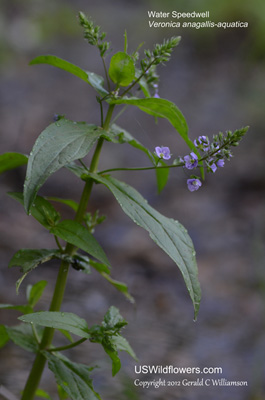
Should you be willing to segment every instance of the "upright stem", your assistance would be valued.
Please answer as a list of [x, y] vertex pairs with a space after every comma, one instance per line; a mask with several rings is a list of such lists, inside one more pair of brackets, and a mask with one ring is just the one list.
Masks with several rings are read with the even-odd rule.
[[[45, 367], [46, 359], [41, 352], [43, 350], [51, 345], [54, 333], [54, 328], [45, 327], [43, 335], [39, 348], [39, 352], [37, 354], [23, 392], [21, 400], [33, 400], [41, 378], [44, 367]], [[69, 263], [66, 261], [62, 261], [59, 270], [49, 311], [58, 311], [60, 310], [64, 295], [69, 267]], [[75, 221], [82, 223], [90, 196], [93, 184], [93, 179], [87, 180], [83, 190], [78, 209], [75, 216]], [[90, 166], [90, 172], [96, 172], [98, 166], [99, 158], [104, 139], [100, 138], [97, 144]], [[114, 107], [115, 106], [110, 104], [103, 127], [106, 130], [108, 130]], [[73, 255], [76, 247], [69, 243], [66, 243], [65, 253], [69, 255]]]

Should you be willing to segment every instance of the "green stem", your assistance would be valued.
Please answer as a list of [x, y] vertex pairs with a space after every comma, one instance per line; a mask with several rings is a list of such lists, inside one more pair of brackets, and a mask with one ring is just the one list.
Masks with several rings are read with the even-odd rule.
[[113, 118], [112, 123], [113, 125], [115, 122], [123, 113], [128, 107], [130, 105], [126, 104], [117, 115]]
[[[105, 174], [109, 172], [122, 171], [136, 171], [160, 169], [170, 168], [174, 168], [184, 166], [185, 164], [186, 163], [182, 162], [178, 164], [167, 165], [163, 166], [142, 167], [125, 168], [125, 167], [114, 168], [103, 170], [99, 172], [100, 175]], [[199, 164], [204, 161], [216, 154], [222, 149], [232, 143], [232, 140], [228, 141], [227, 141], [219, 148], [207, 154], [203, 157], [197, 160]]]
[[157, 59], [157, 56], [153, 61], [149, 63], [147, 67], [145, 69], [135, 81], [121, 94], [121, 97], [125, 97], [123, 96], [128, 93], [141, 79], [152, 65], [154, 64]]
[[[37, 354], [23, 392], [21, 400], [33, 400], [41, 378], [44, 367], [45, 367], [46, 359], [41, 351], [47, 348], [51, 345], [54, 334], [54, 329], [47, 327], [44, 330], [42, 339], [39, 347], [39, 351]], [[62, 261], [58, 274], [52, 300], [49, 311], [58, 311], [60, 310], [64, 295], [69, 267], [69, 263], [66, 261]], [[76, 221], [81, 223], [83, 220], [94, 181], [91, 179], [86, 182], [75, 218]], [[90, 167], [90, 172], [96, 172], [98, 165], [100, 153], [104, 140], [102, 137], [99, 140], [93, 156]], [[108, 130], [114, 107], [114, 105], [110, 105], [103, 125], [103, 129]], [[68, 242], [65, 249], [65, 254], [73, 255], [77, 248]]]
[[78, 160], [83, 167], [88, 171], [89, 171], [86, 165], [85, 164], [82, 160], [83, 159], [80, 159]]
[[119, 171], [132, 171], [149, 170], [154, 170], [160, 169], [171, 168], [180, 167], [185, 165], [185, 163], [179, 163], [181, 164], [172, 165], [160, 166], [144, 167], [126, 168], [115, 168], [104, 170], [99, 172], [100, 175], [110, 172]]
[[46, 351], [51, 352], [57, 352], [67, 350], [75, 347], [87, 340], [87, 338], [83, 338], [75, 342], [68, 345], [59, 347], [57, 348], [46, 349]]
[[102, 59], [104, 70], [107, 82], [108, 90], [110, 93], [110, 85], [109, 76], [108, 74], [106, 65], [104, 57], [101, 57]]
[[31, 326], [32, 326], [32, 331], [34, 336], [37, 343], [40, 344], [40, 339], [37, 332], [36, 327], [33, 323]]
[[61, 252], [63, 253], [64, 250], [63, 249], [59, 241], [57, 236], [55, 234], [54, 236], [55, 240], [58, 247]]

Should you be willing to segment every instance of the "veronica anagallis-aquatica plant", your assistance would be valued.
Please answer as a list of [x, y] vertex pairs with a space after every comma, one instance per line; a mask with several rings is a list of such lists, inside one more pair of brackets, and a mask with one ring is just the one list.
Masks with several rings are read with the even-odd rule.
[[[10, 197], [20, 203], [28, 214], [35, 219], [54, 236], [57, 248], [51, 249], [21, 249], [12, 258], [8, 267], [20, 267], [22, 275], [16, 285], [17, 293], [25, 276], [50, 259], [57, 259], [60, 265], [52, 299], [48, 311], [35, 312], [35, 308], [45, 288], [47, 282], [43, 280], [27, 287], [27, 305], [1, 304], [1, 309], [15, 309], [22, 313], [17, 326], [0, 325], [0, 346], [5, 345], [10, 340], [27, 351], [35, 353], [35, 358], [22, 394], [21, 400], [32, 400], [36, 395], [51, 398], [39, 386], [45, 363], [55, 375], [60, 398], [70, 397], [75, 400], [100, 399], [100, 395], [94, 390], [90, 375], [92, 367], [70, 361], [62, 352], [88, 341], [100, 344], [111, 359], [113, 376], [120, 370], [119, 351], [125, 351], [136, 360], [134, 352], [128, 342], [120, 333], [127, 323], [116, 308], [112, 306], [107, 310], [102, 323], [91, 326], [82, 318], [75, 314], [60, 311], [64, 296], [69, 266], [86, 274], [93, 268], [128, 299], [134, 302], [126, 284], [113, 279], [110, 274], [111, 264], [101, 245], [93, 236], [94, 228], [105, 219], [98, 212], [93, 215], [87, 211], [90, 195], [95, 183], [100, 184], [110, 191], [126, 215], [149, 233], [150, 237], [174, 262], [181, 271], [193, 305], [195, 320], [199, 309], [201, 293], [193, 243], [185, 228], [176, 220], [164, 216], [150, 206], [137, 190], [114, 177], [116, 171], [155, 170], [159, 193], [167, 183], [170, 169], [182, 168], [188, 173], [187, 188], [191, 193], [201, 188], [206, 172], [215, 173], [232, 157], [231, 148], [237, 146], [247, 131], [247, 127], [232, 132], [220, 133], [214, 136], [212, 140], [203, 135], [192, 141], [188, 135], [188, 126], [182, 113], [174, 103], [159, 96], [157, 66], [168, 62], [174, 49], [179, 43], [181, 37], [173, 37], [155, 45], [153, 50], [145, 50], [141, 59], [138, 48], [130, 54], [128, 50], [126, 31], [124, 35], [124, 49], [111, 56], [105, 33], [80, 11], [78, 18], [88, 43], [98, 49], [104, 67], [105, 79], [94, 72], [89, 72], [67, 61], [52, 55], [40, 56], [32, 60], [30, 64], [48, 64], [73, 74], [94, 89], [99, 109], [100, 123], [75, 122], [59, 115], [54, 115], [54, 122], [44, 129], [37, 139], [29, 155], [12, 152], [0, 155], [0, 173], [27, 164], [27, 169], [23, 193], [9, 193]], [[118, 117], [130, 105], [156, 118], [165, 118], [175, 129], [176, 133], [186, 144], [189, 150], [185, 156], [173, 156], [169, 147], [159, 144], [150, 150], [144, 146], [130, 133], [115, 123]], [[40, 197], [37, 192], [51, 175], [63, 167], [83, 181], [83, 190], [79, 203], [71, 199]], [[126, 143], [146, 155], [147, 165], [133, 168], [111, 166], [106, 170], [99, 170], [101, 148], [109, 142], [121, 146]], [[63, 203], [75, 211], [74, 220], [62, 219], [55, 206], [57, 202]], [[60, 330], [69, 341], [68, 345], [54, 347], [52, 343], [55, 330]], [[90, 165], [86, 165], [84, 158], [89, 152], [93, 152]], [[75, 341], [72, 334], [79, 338]]]

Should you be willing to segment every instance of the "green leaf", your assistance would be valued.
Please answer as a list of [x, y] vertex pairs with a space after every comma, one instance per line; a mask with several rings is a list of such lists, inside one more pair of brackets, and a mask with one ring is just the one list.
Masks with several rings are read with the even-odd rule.
[[112, 81], [118, 85], [121, 86], [127, 86], [132, 82], [135, 77], [135, 69], [133, 60], [129, 55], [124, 52], [118, 52], [112, 56], [110, 63], [109, 71], [109, 75]]
[[78, 177], [83, 180], [87, 179], [87, 169], [80, 165], [78, 165], [74, 162], [73, 162], [69, 164], [65, 166], [65, 167]]
[[[150, 90], [149, 92], [149, 87], [146, 80], [144, 76], [142, 76], [138, 83], [145, 97], [151, 97]], [[136, 78], [139, 78], [142, 73], [142, 71], [138, 69], [136, 69], [136, 73], [135, 74]]]
[[45, 391], [41, 389], [37, 389], [36, 394], [34, 394], [38, 397], [44, 398], [45, 399], [52, 400], [52, 399], [49, 394]]
[[103, 87], [104, 83], [104, 78], [101, 76], [93, 72], [86, 71], [86, 72], [88, 76], [88, 83], [103, 97], [107, 96], [109, 92]]
[[107, 329], [120, 329], [127, 324], [127, 323], [121, 315], [119, 311], [116, 307], [112, 306], [111, 306], [105, 315], [103, 321], [102, 325]]
[[[170, 168], [157, 168], [156, 171], [157, 185], [158, 193], [160, 193], [164, 188], [168, 180], [169, 176]], [[162, 163], [160, 160], [159, 164], [165, 166], [166, 164], [166, 163], [162, 161]]]
[[59, 253], [59, 250], [37, 249], [22, 249], [16, 252], [10, 261], [8, 267], [12, 267], [16, 266], [20, 267], [23, 276], [16, 282], [16, 287], [17, 293], [22, 282], [28, 273], [34, 269], [40, 264], [47, 262], [53, 258], [58, 257]]
[[121, 315], [116, 307], [111, 306], [105, 315], [103, 321], [101, 325], [95, 325], [91, 327], [90, 331], [91, 337], [90, 341], [100, 343], [103, 347], [106, 353], [108, 354], [112, 361], [112, 373], [113, 377], [121, 368], [121, 363], [118, 354], [118, 350], [126, 350], [131, 356], [132, 354], [135, 356], [126, 339], [118, 339], [119, 335], [119, 332], [127, 323]]
[[67, 331], [63, 329], [59, 329], [59, 330], [62, 334], [63, 335], [64, 335], [72, 344], [74, 341], [70, 333]]
[[57, 389], [59, 398], [61, 400], [65, 400], [69, 398], [68, 395], [60, 385], [57, 385]]
[[133, 297], [130, 294], [128, 290], [128, 288], [126, 284], [117, 280], [115, 280], [112, 278], [107, 274], [103, 272], [100, 274], [112, 285], [119, 291], [124, 294], [125, 297], [132, 303], [134, 303], [135, 302]]
[[[145, 147], [137, 140], [127, 131], [120, 127], [114, 124], [111, 127], [110, 131], [111, 135], [115, 135], [119, 137], [119, 142], [122, 143], [128, 143], [129, 145], [142, 151], [146, 154], [151, 162], [156, 166], [157, 162], [158, 157], [157, 157], [149, 150]], [[160, 193], [165, 186], [168, 180], [169, 174], [169, 168], [164, 168], [162, 169], [156, 169], [156, 174], [158, 193]], [[166, 166], [167, 164], [162, 160], [160, 160], [160, 165]]]
[[78, 400], [100, 400], [100, 396], [95, 392], [93, 388], [92, 381], [89, 376], [90, 368], [82, 364], [78, 364], [71, 361], [65, 357], [58, 357], [47, 352], [43, 352], [43, 353], [48, 361], [49, 368], [54, 374], [57, 382], [69, 396], [71, 399]]
[[101, 129], [95, 125], [91, 125], [81, 122], [78, 123], [64, 119], [58, 121], [48, 126], [39, 136], [35, 143], [29, 158], [28, 163], [24, 189], [24, 204], [26, 212], [29, 213], [39, 188], [44, 184], [48, 177], [61, 168], [66, 165], [77, 159], [83, 158], [87, 154], [101, 134]]
[[47, 281], [43, 280], [42, 280], [38, 282], [31, 287], [28, 293], [28, 301], [29, 305], [33, 308], [37, 303], [41, 297], [45, 288], [47, 284]]
[[2, 348], [9, 340], [9, 336], [6, 330], [6, 327], [4, 325], [0, 325], [0, 348]]
[[175, 104], [165, 99], [159, 98], [148, 98], [140, 99], [135, 97], [129, 98], [124, 98], [111, 101], [114, 104], [127, 104], [136, 106], [143, 111], [155, 117], [166, 118], [173, 126], [179, 133], [191, 149], [198, 151], [192, 141], [188, 137], [188, 127], [185, 118], [181, 112]]
[[121, 367], [121, 362], [119, 358], [117, 350], [113, 346], [111, 341], [108, 337], [107, 339], [103, 339], [102, 343], [101, 343], [105, 351], [111, 359], [112, 361], [112, 376], [115, 376], [119, 371]]
[[102, 276], [119, 291], [124, 294], [125, 297], [132, 303], [134, 303], [134, 299], [130, 294], [127, 286], [125, 283], [115, 280], [109, 276], [110, 272], [109, 268], [104, 264], [98, 263], [91, 260], [90, 259], [89, 263], [92, 267], [98, 271], [101, 275]]
[[89, 263], [89, 264], [101, 274], [102, 273], [110, 274], [110, 270], [109, 267], [104, 264], [100, 263], [90, 260]]
[[26, 155], [19, 153], [13, 152], [9, 152], [0, 155], [0, 174], [8, 170], [11, 170], [16, 168], [22, 165], [27, 164], [28, 160], [28, 158]]
[[100, 76], [94, 73], [88, 72], [73, 64], [67, 61], [55, 56], [51, 55], [45, 55], [43, 56], [39, 56], [34, 59], [30, 63], [30, 65], [39, 64], [48, 64], [55, 67], [59, 68], [72, 74], [76, 76], [92, 86], [101, 96], [105, 96], [109, 93], [103, 87], [104, 83], [104, 79]]
[[64, 240], [85, 251], [94, 257], [106, 264], [109, 265], [109, 262], [102, 248], [90, 232], [82, 225], [76, 221], [70, 220], [64, 220], [51, 229], [50, 232]]
[[24, 322], [31, 323], [46, 327], [49, 327], [61, 330], [61, 329], [65, 330], [82, 337], [89, 339], [90, 337], [88, 326], [85, 320], [72, 313], [56, 312], [49, 312], [43, 311], [45, 312], [39, 312], [25, 315], [18, 318], [20, 320]]
[[78, 208], [78, 203], [73, 200], [69, 199], [65, 199], [54, 197], [47, 197], [47, 201], [48, 200], [61, 203], [66, 205], [73, 209], [76, 213]]
[[182, 274], [194, 306], [195, 314], [195, 319], [199, 309], [201, 294], [198, 278], [198, 273], [194, 249], [192, 241], [185, 228], [177, 221], [163, 216], [149, 205], [146, 201], [135, 189], [124, 183], [110, 176], [102, 176], [95, 174], [89, 174], [94, 180], [103, 184], [111, 191], [126, 214], [138, 225], [148, 231], [151, 238], [155, 243], [165, 251], [178, 266]]
[[18, 311], [22, 313], [23, 314], [27, 314], [32, 312], [32, 307], [27, 305], [18, 305], [4, 304], [0, 304], [0, 309], [13, 309]]
[[138, 149], [144, 152], [152, 162], [154, 162], [154, 158], [152, 153], [129, 133], [129, 132], [115, 124], [112, 124], [110, 131], [110, 134], [114, 136], [118, 136], [118, 142], [121, 143], [127, 143], [133, 147]]
[[125, 338], [119, 335], [115, 335], [117, 336], [113, 336], [111, 340], [118, 350], [122, 351], [126, 351], [135, 361], [138, 361], [138, 358], [137, 358], [135, 353], [128, 342]]
[[[44, 198], [40, 196], [36, 196], [34, 203], [31, 208], [31, 215], [41, 224], [47, 229], [57, 224], [57, 223], [60, 219], [60, 215], [50, 203], [49, 201]], [[9, 192], [8, 195], [19, 202], [24, 206], [24, 197], [22, 193], [13, 192]]]
[[35, 338], [33, 335], [31, 326], [26, 324], [22, 324], [15, 327], [6, 327], [6, 330], [9, 337], [15, 344], [24, 349], [31, 352], [37, 352], [38, 350], [38, 343], [37, 343]]
[[102, 272], [102, 276], [110, 283], [119, 291], [124, 294], [125, 297], [132, 303], [136, 302], [129, 292], [127, 285], [125, 283], [115, 280], [108, 275], [103, 273]]

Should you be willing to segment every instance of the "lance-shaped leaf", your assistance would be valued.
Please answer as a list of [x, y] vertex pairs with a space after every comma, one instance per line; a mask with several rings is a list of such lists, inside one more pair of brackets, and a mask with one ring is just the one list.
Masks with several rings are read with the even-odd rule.
[[112, 285], [119, 291], [124, 294], [124, 295], [131, 303], [135, 303], [134, 299], [129, 292], [128, 288], [126, 284], [120, 281], [113, 279], [110, 275], [110, 271], [108, 267], [104, 264], [98, 263], [91, 260], [90, 259], [89, 263], [92, 267], [98, 271], [101, 275], [103, 277]]
[[40, 281], [33, 285], [28, 285], [27, 290], [27, 298], [29, 305], [33, 308], [37, 303], [41, 297], [45, 288], [47, 284], [47, 281], [43, 280]]
[[101, 400], [100, 396], [95, 392], [93, 388], [92, 381], [89, 376], [89, 373], [92, 369], [82, 364], [78, 364], [71, 361], [65, 357], [60, 356], [60, 358], [47, 352], [42, 352], [48, 361], [48, 367], [54, 374], [57, 382], [69, 396], [71, 399], [80, 400]]
[[31, 352], [37, 352], [38, 350], [38, 344], [34, 336], [32, 331], [32, 327], [26, 324], [21, 324], [15, 327], [6, 327], [6, 330], [9, 337], [15, 344], [24, 349]]
[[123, 143], [127, 143], [133, 147], [142, 151], [146, 154], [153, 164], [155, 162], [154, 157], [152, 153], [128, 132], [128, 131], [121, 127], [115, 124], [112, 124], [110, 130], [109, 129], [110, 137], [110, 141], [113, 136], [114, 140], [112, 141], [117, 142], [123, 144]]
[[182, 274], [194, 306], [195, 314], [195, 319], [198, 312], [199, 308], [201, 294], [200, 287], [198, 280], [198, 273], [194, 249], [192, 241], [185, 228], [179, 222], [164, 216], [151, 207], [143, 197], [132, 187], [110, 176], [101, 176], [97, 174], [89, 174], [94, 180], [103, 184], [111, 191], [126, 214], [138, 225], [148, 231], [150, 236], [155, 243], [165, 251], [178, 266]]
[[[156, 171], [157, 189], [159, 194], [162, 191], [166, 185], [168, 181], [169, 176], [170, 168], [157, 168]], [[162, 160], [160, 160], [158, 166], [166, 166], [166, 163]]]
[[25, 164], [27, 164], [28, 158], [26, 155], [20, 153], [14, 152], [9, 152], [0, 155], [0, 174], [4, 172], [4, 171], [11, 170]]
[[9, 340], [9, 336], [6, 330], [6, 327], [4, 325], [0, 325], [0, 348], [2, 348]]
[[23, 276], [16, 282], [16, 287], [17, 293], [22, 282], [28, 273], [34, 269], [40, 264], [44, 263], [54, 258], [59, 257], [59, 250], [37, 249], [22, 249], [16, 252], [10, 261], [8, 267], [12, 267], [16, 266], [20, 267]]
[[121, 367], [121, 363], [120, 359], [118, 355], [118, 352], [116, 348], [113, 344], [112, 341], [112, 337], [104, 337], [102, 341], [101, 340], [101, 344], [103, 348], [110, 358], [112, 362], [112, 376], [115, 376], [119, 371]]
[[90, 341], [100, 343], [103, 347], [106, 353], [108, 354], [112, 361], [112, 375], [114, 376], [119, 371], [121, 367], [121, 363], [118, 354], [118, 350], [128, 351], [126, 352], [136, 359], [135, 355], [128, 342], [124, 338], [120, 336], [119, 332], [127, 323], [121, 315], [116, 307], [111, 306], [105, 315], [101, 326], [97, 325], [92, 326], [90, 330], [91, 336]]
[[117, 100], [112, 100], [112, 103], [117, 104], [125, 104], [137, 106], [138, 108], [147, 113], [156, 117], [165, 118], [168, 120], [179, 133], [189, 146], [195, 147], [193, 143], [189, 140], [188, 135], [188, 127], [185, 119], [183, 115], [177, 106], [172, 102], [168, 100], [160, 98], [142, 98], [144, 99], [134, 97], [128, 98], [125, 97]]
[[[57, 223], [60, 219], [60, 215], [55, 209], [49, 202], [49, 201], [44, 198], [40, 196], [36, 196], [34, 203], [31, 208], [31, 215], [41, 224], [47, 229], [49, 229], [53, 226], [57, 224]], [[24, 198], [23, 193], [11, 192], [7, 194], [12, 198], [16, 200], [21, 204], [24, 205]]]
[[[145, 77], [143, 75], [138, 82], [138, 83], [145, 97], [151, 97], [150, 90], [149, 92], [149, 87]], [[142, 73], [142, 71], [138, 69], [136, 69], [135, 76], [137, 78], [139, 78]]]
[[[144, 98], [144, 99], [133, 97], [129, 98], [126, 97], [110, 101], [114, 104], [125, 104], [137, 106], [140, 109], [148, 114], [158, 117], [167, 119], [177, 131], [191, 149], [200, 157], [198, 150], [192, 141], [188, 138], [188, 127], [185, 119], [183, 115], [177, 106], [172, 102], [168, 100], [160, 98]], [[204, 168], [200, 167], [202, 178], [204, 178]]]
[[55, 67], [59, 68], [74, 75], [89, 84], [102, 96], [105, 96], [109, 93], [103, 88], [104, 83], [104, 79], [100, 76], [92, 72], [88, 72], [73, 64], [65, 60], [55, 56], [51, 55], [46, 55], [42, 56], [38, 56], [30, 62], [30, 65], [39, 64], [48, 64]]
[[47, 197], [47, 201], [48, 200], [61, 203], [66, 205], [71, 208], [76, 212], [77, 212], [78, 207], [78, 203], [71, 199], [66, 199], [54, 197]]
[[54, 328], [60, 330], [62, 329], [82, 337], [89, 339], [90, 337], [88, 326], [85, 320], [72, 313], [56, 312], [49, 312], [43, 311], [45, 312], [41, 312], [33, 313], [22, 316], [18, 318], [22, 321], [28, 323], [33, 323], [41, 326]]
[[52, 399], [48, 393], [41, 389], [37, 389], [36, 394], [37, 397], [43, 398], [48, 400], [52, 400]]
[[118, 309], [114, 306], [111, 306], [107, 312], [104, 316], [104, 318], [102, 324], [107, 330], [110, 329], [119, 330], [124, 327], [127, 323], [120, 313]]
[[60, 400], [67, 400], [69, 399], [68, 395], [65, 391], [61, 386], [57, 384], [57, 388], [58, 394]]
[[22, 313], [23, 314], [31, 313], [33, 310], [31, 306], [29, 305], [18, 305], [4, 304], [0, 304], [0, 309], [11, 309], [16, 310]]
[[33, 148], [28, 161], [27, 171], [24, 188], [24, 208], [28, 214], [39, 189], [42, 186], [49, 176], [64, 166], [79, 158], [83, 158], [89, 151], [95, 142], [101, 135], [102, 130], [95, 125], [91, 125], [84, 123], [78, 123], [64, 119], [58, 121], [48, 126], [40, 135], [36, 141]]
[[91, 233], [82, 225], [76, 221], [72, 220], [64, 220], [51, 229], [50, 232], [64, 240], [85, 251], [102, 262], [108, 264], [109, 266], [109, 262], [106, 256], [104, 251]]
[[[142, 151], [146, 154], [153, 165], [157, 165], [158, 157], [148, 149], [132, 136], [129, 132], [113, 123], [110, 130], [110, 135], [114, 136], [114, 141], [121, 143], [127, 143], [131, 146]], [[169, 174], [169, 168], [158, 169], [159, 168], [155, 170], [156, 174], [158, 193], [160, 193], [165, 186], [168, 180]], [[161, 158], [159, 161], [159, 165], [165, 166], [167, 165]], [[118, 140], [116, 139], [114, 135], [118, 136]]]
[[126, 351], [131, 357], [137, 361], [138, 361], [138, 359], [134, 351], [131, 347], [127, 340], [122, 336], [118, 335], [114, 336], [111, 338], [113, 345], [115, 345], [118, 350], [122, 351]]

